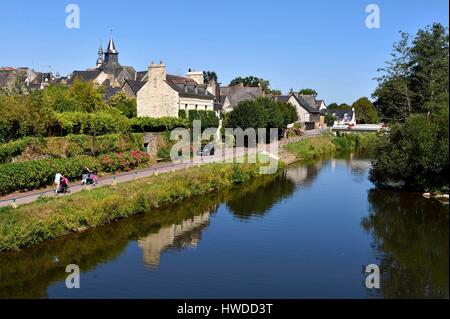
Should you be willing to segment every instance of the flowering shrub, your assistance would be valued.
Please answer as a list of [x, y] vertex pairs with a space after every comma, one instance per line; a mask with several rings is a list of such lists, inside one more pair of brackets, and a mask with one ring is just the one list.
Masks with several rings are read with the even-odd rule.
[[5, 164], [0, 165], [0, 196], [18, 191], [28, 191], [51, 185], [54, 180], [54, 176], [59, 172], [71, 180], [75, 180], [81, 178], [82, 171], [85, 166], [96, 172], [109, 172], [128, 171], [140, 166], [149, 164], [151, 159], [149, 155], [142, 151], [130, 151], [130, 152], [111, 154], [98, 158], [86, 156], [82, 156], [66, 159], [47, 159]]

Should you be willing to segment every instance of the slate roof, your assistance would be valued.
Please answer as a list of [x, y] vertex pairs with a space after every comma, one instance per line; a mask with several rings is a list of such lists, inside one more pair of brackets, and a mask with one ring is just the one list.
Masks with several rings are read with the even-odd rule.
[[145, 76], [147, 75], [148, 71], [138, 71], [140, 72], [136, 72], [136, 81], [143, 81]]
[[316, 108], [320, 108], [322, 104], [325, 104], [324, 100], [316, 100]]
[[93, 70], [91, 71], [74, 71], [70, 80], [68, 81], [71, 83], [73, 83], [74, 79], [77, 78], [78, 78], [84, 81], [92, 81], [96, 79], [101, 73], [101, 71], [97, 70]]
[[316, 102], [314, 96], [310, 95], [303, 95], [293, 94], [294, 96], [302, 107], [310, 113], [313, 114], [319, 114], [320, 112], [316, 107]]
[[211, 100], [215, 98], [207, 89], [206, 85], [199, 85], [193, 80], [188, 78], [177, 76], [166, 74], [166, 83], [173, 89], [178, 92], [180, 96], [185, 97], [190, 97]]
[[141, 81], [129, 80], [127, 79], [123, 85], [128, 84], [130, 88], [136, 96], [139, 91], [145, 84], [146, 83]]
[[289, 95], [281, 95], [279, 96], [273, 96], [273, 99], [278, 102], [284, 103], [288, 102], [288, 101], [290, 97]]
[[221, 100], [222, 106], [228, 96], [231, 108], [237, 106], [240, 102], [249, 100], [251, 101], [263, 96], [262, 91], [260, 87], [253, 87], [233, 86], [228, 87], [220, 87], [221, 93]]
[[105, 89], [104, 94], [104, 98], [108, 100], [117, 93], [122, 91], [120, 87], [115, 87], [107, 86]]

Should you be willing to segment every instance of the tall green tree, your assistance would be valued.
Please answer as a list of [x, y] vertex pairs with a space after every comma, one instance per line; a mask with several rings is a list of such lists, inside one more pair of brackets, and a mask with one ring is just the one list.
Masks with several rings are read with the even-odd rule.
[[385, 116], [391, 115], [395, 119], [400, 120], [392, 126], [390, 134], [382, 138], [378, 146], [370, 174], [370, 179], [379, 187], [395, 186], [417, 191], [431, 191], [435, 190], [448, 192], [449, 184], [449, 122], [448, 67], [449, 45], [448, 29], [439, 24], [435, 24], [418, 32], [411, 44], [407, 40], [407, 36], [403, 34], [400, 49], [396, 50], [401, 53], [402, 59], [394, 58], [391, 62], [389, 70], [381, 79], [374, 95], [378, 98], [377, 102]]
[[419, 31], [413, 41], [411, 49], [412, 79], [412, 88], [414, 92], [414, 102], [416, 110], [429, 116], [440, 112], [444, 103], [448, 100], [449, 88], [449, 37], [448, 30], [440, 24], [436, 23], [431, 26]]
[[226, 115], [224, 126], [231, 128], [241, 128], [243, 129], [252, 128], [256, 129], [261, 128], [278, 128], [281, 130], [285, 129], [288, 125], [298, 121], [298, 115], [295, 107], [289, 103], [283, 103], [274, 101], [268, 98], [263, 97], [253, 101], [244, 101], [239, 103], [231, 112]]
[[242, 101], [229, 113], [225, 115], [224, 127], [231, 128], [241, 128], [245, 130], [249, 128], [265, 128], [268, 121], [268, 117], [266, 113], [265, 109], [263, 105], [259, 103], [255, 103], [254, 101]]
[[136, 99], [134, 99], [128, 98], [124, 92], [119, 92], [110, 98], [109, 103], [110, 106], [119, 110], [122, 114], [128, 118], [133, 118], [137, 116], [137, 104]]
[[92, 113], [90, 112], [105, 110], [106, 106], [103, 99], [104, 87], [102, 86], [96, 88], [92, 82], [87, 82], [77, 79], [75, 79], [69, 91], [69, 96], [73, 99], [75, 104], [74, 106], [76, 111]]
[[443, 104], [442, 102], [448, 99], [448, 72], [449, 42], [448, 29], [436, 23], [418, 32], [412, 41], [407, 33], [402, 32], [400, 41], [394, 44], [394, 50], [391, 56], [391, 60], [387, 61], [385, 67], [378, 70], [383, 74], [377, 78], [378, 86], [373, 95], [383, 116], [391, 119], [403, 121], [413, 113], [424, 113], [429, 116], [439, 111]]
[[356, 113], [356, 117], [357, 123], [364, 124], [377, 124], [380, 122], [380, 118], [376, 109], [372, 102], [366, 97], [362, 97], [356, 101], [352, 104], [352, 108], [354, 108]]
[[410, 35], [404, 32], [400, 32], [401, 38], [399, 42], [394, 43], [393, 50], [391, 54], [391, 60], [385, 62], [385, 67], [377, 70], [383, 74], [379, 77], [375, 79], [378, 81], [378, 87], [372, 96], [377, 99], [377, 104], [380, 105], [381, 111], [385, 117], [403, 120], [407, 118], [412, 112], [412, 105], [413, 93], [411, 89], [412, 66], [410, 42]]

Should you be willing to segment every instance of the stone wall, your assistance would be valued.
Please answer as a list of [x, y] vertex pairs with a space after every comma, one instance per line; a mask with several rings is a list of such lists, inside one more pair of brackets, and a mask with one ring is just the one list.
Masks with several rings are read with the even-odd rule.
[[138, 117], [151, 117], [155, 118], [166, 117], [178, 117], [179, 101], [178, 93], [169, 86], [166, 82], [166, 67], [162, 64], [151, 64], [149, 68], [149, 74], [148, 81], [137, 94], [137, 113]]
[[144, 144], [146, 147], [147, 153], [151, 155], [152, 157], [157, 158], [158, 149], [165, 146], [165, 139], [164, 141], [163, 133], [151, 133], [149, 132], [144, 134]]

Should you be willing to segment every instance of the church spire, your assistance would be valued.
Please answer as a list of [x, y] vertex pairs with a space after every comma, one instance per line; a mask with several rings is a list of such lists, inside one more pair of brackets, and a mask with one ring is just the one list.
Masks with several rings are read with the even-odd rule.
[[113, 38], [112, 32], [111, 30], [111, 34], [107, 50], [106, 54], [107, 53], [113, 54], [117, 54], [119, 53], [116, 49], [115, 44]]
[[115, 45], [112, 34], [112, 30], [110, 38], [106, 52], [104, 52], [104, 62], [102, 65], [99, 69], [100, 69], [108, 73], [109, 72], [115, 72], [118, 68], [122, 67], [121, 66], [118, 59], [119, 57], [119, 53]]
[[97, 63], [96, 64], [97, 68], [100, 68], [103, 64], [104, 63], [103, 56], [104, 52], [103, 51], [102, 45], [100, 42], [100, 47], [99, 47]]

